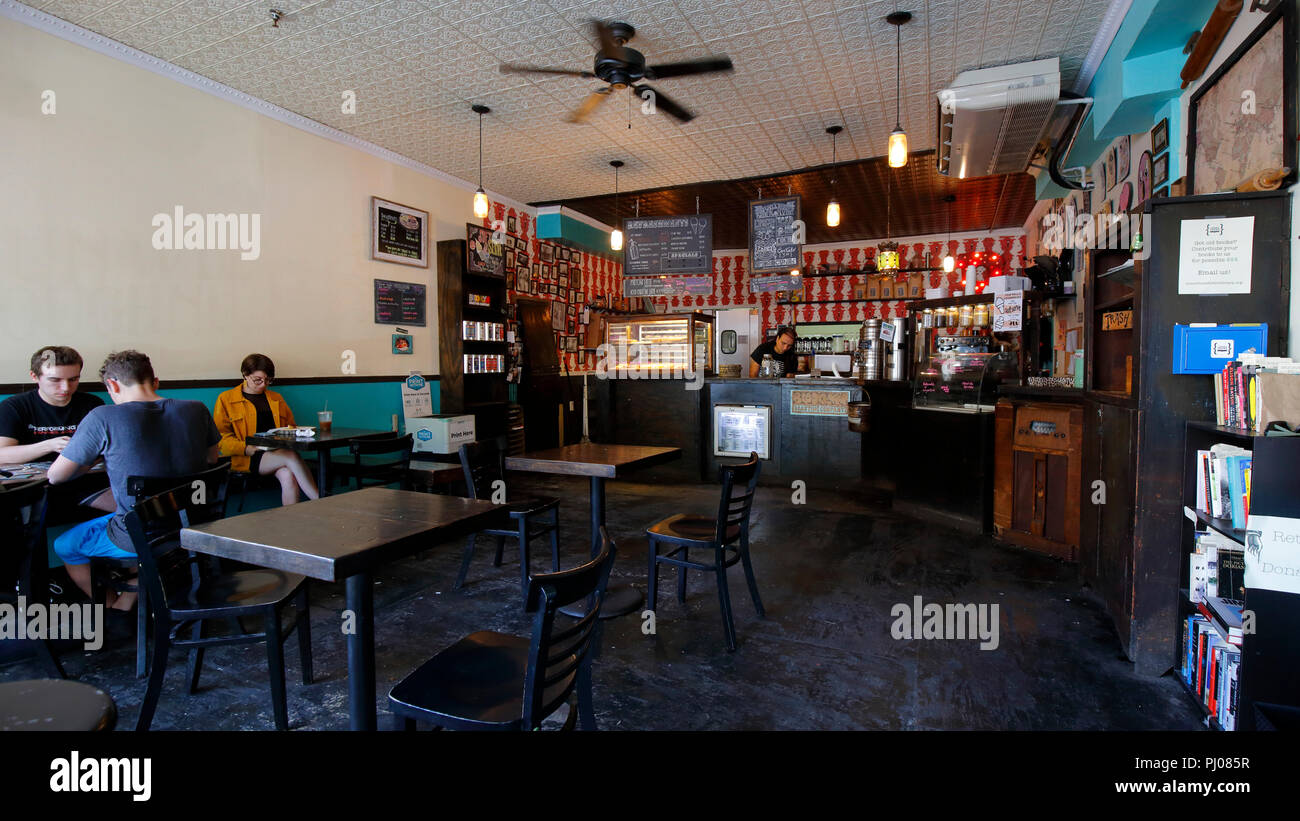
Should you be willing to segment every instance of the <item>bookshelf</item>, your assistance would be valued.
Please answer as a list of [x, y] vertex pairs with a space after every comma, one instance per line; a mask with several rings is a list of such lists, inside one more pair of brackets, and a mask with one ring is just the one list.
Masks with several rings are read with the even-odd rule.
[[[1176, 628], [1175, 642], [1181, 638], [1183, 621], [1198, 610], [1191, 602], [1189, 558], [1193, 552], [1196, 532], [1211, 529], [1245, 549], [1248, 530], [1234, 529], [1230, 519], [1217, 519], [1196, 510], [1197, 452], [1218, 444], [1230, 444], [1252, 451], [1251, 516], [1275, 516], [1300, 519], [1300, 476], [1294, 468], [1300, 461], [1300, 437], [1270, 437], [1240, 429], [1228, 428], [1205, 422], [1187, 422], [1183, 474], [1183, 495], [1184, 513], [1180, 583], [1182, 615]], [[1294, 636], [1300, 635], [1300, 595], [1245, 587], [1244, 610], [1254, 612], [1255, 632], [1246, 632], [1242, 638], [1237, 730], [1255, 729], [1255, 703], [1300, 707], [1300, 656]], [[1226, 625], [1217, 619], [1210, 621], [1226, 641]], [[1222, 728], [1207, 711], [1207, 724], [1216, 729]], [[1196, 693], [1189, 689], [1189, 694], [1205, 709]]]
[[[508, 345], [505, 341], [506, 311], [506, 282], [505, 278], [469, 272], [465, 267], [465, 240], [448, 240], [437, 243], [440, 388], [440, 414], [474, 414], [476, 438], [482, 440], [506, 433], [508, 398], [506, 364]], [[486, 363], [498, 361], [501, 366], [497, 369]]]

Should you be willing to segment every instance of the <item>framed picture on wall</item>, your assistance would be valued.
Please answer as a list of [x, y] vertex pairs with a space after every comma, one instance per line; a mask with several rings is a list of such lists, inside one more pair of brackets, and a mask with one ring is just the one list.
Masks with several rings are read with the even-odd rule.
[[567, 261], [570, 257], [570, 250], [566, 247], [559, 247], [559, 259]]
[[466, 268], [469, 272], [485, 274], [504, 278], [505, 250], [502, 244], [492, 241], [493, 233], [490, 229], [468, 223], [467, 239]]
[[1131, 138], [1128, 134], [1120, 138], [1116, 145], [1116, 154], [1117, 168], [1116, 175], [1117, 181], [1121, 182], [1127, 179], [1130, 173], [1131, 153]]
[[522, 268], [529, 268], [531, 263], [528, 255], [522, 251], [517, 254], [517, 264]]
[[545, 262], [550, 262], [554, 260], [554, 246], [548, 243], [539, 243], [539, 257]]
[[507, 232], [513, 235], [517, 233], [518, 229], [517, 218], [513, 215], [509, 215], [507, 218]]
[[1110, 148], [1105, 151], [1104, 156], [1104, 171], [1106, 182], [1106, 192], [1108, 193], [1117, 183], [1116, 173], [1117, 169], [1116, 158], [1116, 152], [1114, 148]]
[[1169, 154], [1165, 153], [1157, 157], [1153, 160], [1152, 183], [1153, 187], [1158, 188], [1165, 185], [1168, 181], [1169, 169]]
[[372, 196], [371, 203], [372, 232], [371, 237], [371, 259], [419, 267], [429, 267], [428, 254], [428, 212]]
[[576, 250], [571, 250], [571, 257], [570, 261], [576, 264], [581, 264], [582, 260], [582, 253]]
[[1145, 203], [1151, 196], [1152, 188], [1152, 155], [1150, 151], [1145, 151], [1138, 160], [1137, 177], [1137, 204]]
[[1169, 145], [1168, 122], [1168, 118], [1164, 118], [1153, 127], [1151, 131], [1151, 154], [1155, 155], [1162, 153], [1168, 149]]
[[562, 261], [556, 263], [556, 267], [557, 273], [563, 275], [567, 275], [569, 268], [569, 263]]
[[1296, 167], [1296, 116], [1297, 88], [1295, 67], [1297, 40], [1295, 3], [1281, 2], [1255, 29], [1193, 93], [1188, 104], [1187, 194], [1195, 195], [1233, 189], [1250, 176], [1267, 169]]
[[507, 271], [515, 269], [516, 263], [515, 250], [510, 249], [505, 251], [504, 261]]
[[558, 276], [558, 282], [561, 288], [568, 289], [568, 277], [567, 273], [561, 272]]

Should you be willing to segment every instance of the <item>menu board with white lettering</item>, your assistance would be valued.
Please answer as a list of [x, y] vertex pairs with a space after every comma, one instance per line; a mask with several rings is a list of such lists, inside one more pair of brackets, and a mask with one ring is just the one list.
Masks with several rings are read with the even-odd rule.
[[714, 433], [714, 455], [722, 456], [748, 457], [753, 451], [763, 459], [770, 458], [771, 406], [727, 405], [714, 405], [713, 429]]
[[801, 266], [802, 226], [800, 219], [801, 200], [799, 196], [749, 201], [750, 242], [749, 247], [750, 268], [752, 273], [787, 271]]
[[713, 281], [711, 277], [639, 277], [637, 278], [624, 278], [623, 283], [623, 296], [628, 297], [644, 297], [694, 295], [710, 295], [713, 291]]
[[378, 198], [371, 197], [372, 215], [371, 258], [379, 260], [428, 268], [427, 248], [428, 230], [428, 212]]
[[623, 225], [625, 239], [624, 276], [669, 274], [712, 273], [712, 252], [713, 230], [711, 214], [625, 219]]
[[425, 284], [398, 282], [374, 279], [374, 307], [376, 324], [426, 326], [426, 319], [427, 290]]

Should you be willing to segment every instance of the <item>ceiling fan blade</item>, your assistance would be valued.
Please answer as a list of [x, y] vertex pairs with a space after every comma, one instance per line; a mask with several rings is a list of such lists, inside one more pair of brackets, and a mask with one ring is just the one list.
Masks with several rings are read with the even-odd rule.
[[583, 123], [610, 94], [610, 88], [607, 86], [596, 90], [587, 96], [579, 107], [565, 118], [566, 122], [575, 123]]
[[608, 25], [603, 21], [594, 18], [591, 22], [593, 32], [599, 44], [599, 49], [602, 54], [608, 57], [615, 58], [619, 55], [619, 48]]
[[724, 54], [710, 57], [687, 61], [652, 65], [646, 67], [646, 77], [652, 79], [660, 79], [717, 72], [723, 72], [732, 70], [733, 64], [730, 58]]
[[648, 90], [654, 95], [654, 105], [656, 109], [664, 112], [684, 123], [691, 121], [696, 116], [692, 112], [680, 105], [664, 94], [648, 85], [642, 84], [635, 88], [636, 95], [644, 100], [644, 92]]
[[530, 73], [572, 76], [586, 78], [594, 78], [595, 76], [592, 72], [566, 69], [533, 66], [517, 64], [500, 64], [499, 69], [502, 74], [526, 74]]

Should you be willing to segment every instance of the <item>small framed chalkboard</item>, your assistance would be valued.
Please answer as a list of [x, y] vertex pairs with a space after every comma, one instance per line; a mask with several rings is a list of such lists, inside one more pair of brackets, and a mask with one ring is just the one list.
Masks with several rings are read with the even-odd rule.
[[374, 301], [375, 323], [385, 325], [409, 325], [422, 327], [426, 325], [427, 286], [419, 283], [408, 283], [374, 279]]
[[372, 225], [372, 238], [371, 259], [427, 268], [429, 264], [427, 252], [428, 246], [428, 212], [378, 198], [371, 197]]
[[801, 242], [796, 242], [801, 214], [801, 198], [797, 196], [783, 198], [755, 200], [749, 201], [749, 247], [750, 267], [751, 273], [786, 272], [801, 266]]

